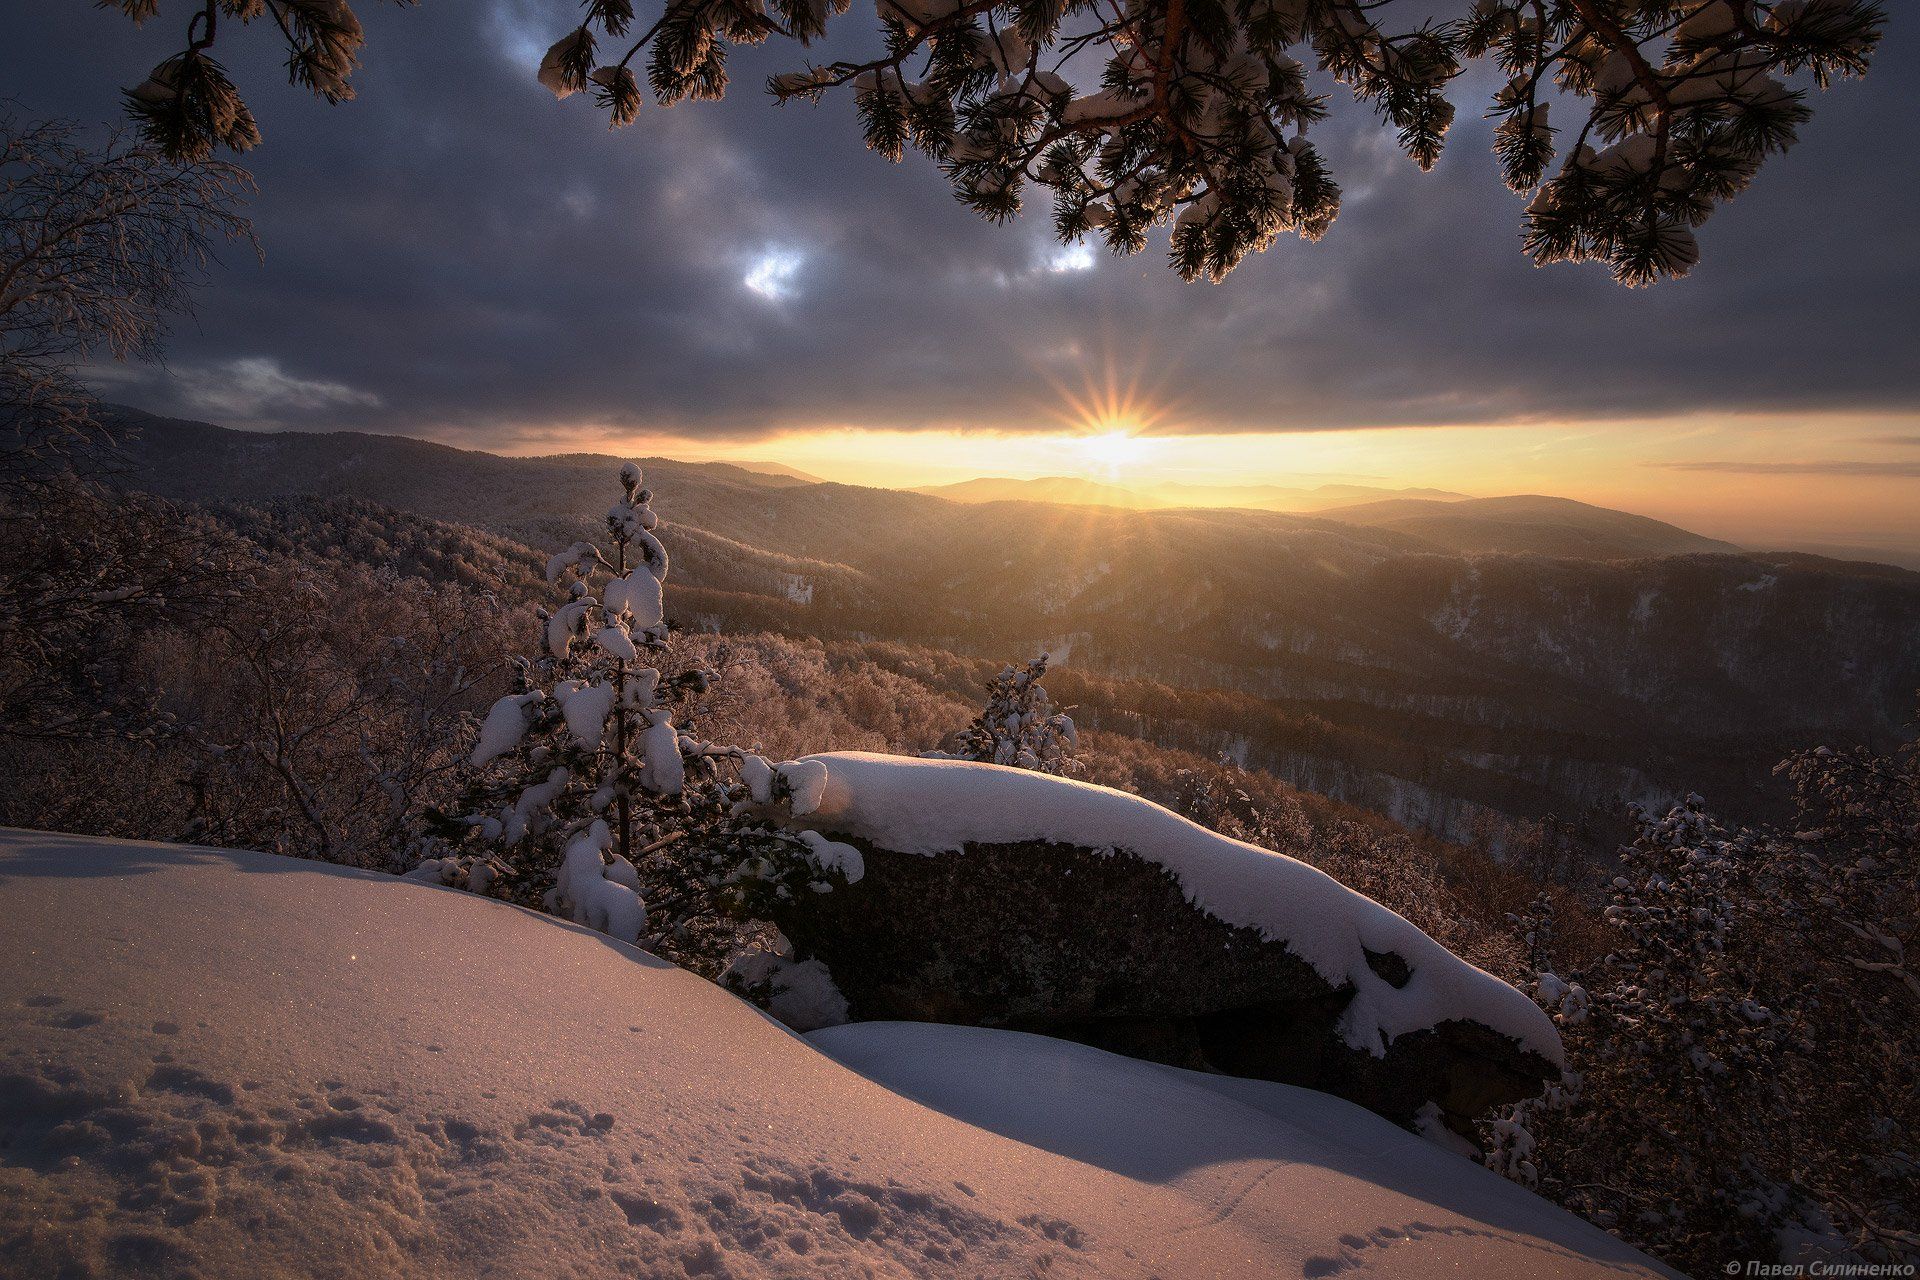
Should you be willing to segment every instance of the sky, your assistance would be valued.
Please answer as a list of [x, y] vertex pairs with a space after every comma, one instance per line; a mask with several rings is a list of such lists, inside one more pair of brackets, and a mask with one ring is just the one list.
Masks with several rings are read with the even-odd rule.
[[[1345, 101], [1312, 134], [1348, 192], [1339, 221], [1321, 244], [1284, 240], [1218, 285], [1182, 283], [1166, 266], [1164, 237], [1133, 258], [1052, 242], [1044, 205], [1002, 227], [966, 212], [928, 161], [891, 165], [862, 147], [850, 100], [776, 107], [758, 86], [802, 60], [791, 45], [736, 52], [726, 101], [643, 108], [638, 124], [616, 133], [583, 97], [558, 103], [533, 81], [540, 52], [571, 23], [569, 0], [425, 0], [413, 9], [369, 2], [357, 100], [330, 107], [288, 87], [266, 32], [224, 30], [218, 52], [250, 100], [267, 141], [245, 159], [261, 186], [252, 208], [265, 258], [229, 253], [171, 339], [166, 365], [95, 369], [108, 396], [155, 411], [250, 428], [390, 431], [511, 454], [591, 451], [770, 460], [850, 483], [929, 484], [981, 475], [1079, 474], [1120, 482], [1432, 485], [1474, 494], [1549, 492], [1638, 511], [1747, 544], [1920, 556], [1920, 268], [1910, 227], [1920, 176], [1906, 149], [1920, 95], [1920, 21], [1897, 11], [1874, 74], [1820, 95], [1800, 143], [1703, 229], [1704, 261], [1687, 280], [1629, 292], [1597, 266], [1534, 267], [1519, 251], [1521, 201], [1500, 184], [1477, 105], [1492, 82], [1477, 70], [1459, 87], [1460, 117], [1437, 169], [1423, 176], [1365, 110]], [[0, 90], [20, 114], [108, 122], [119, 90], [179, 45], [187, 10], [173, 0], [143, 29], [87, 3], [0, 0]], [[865, 6], [839, 19], [825, 56], [873, 41]]]

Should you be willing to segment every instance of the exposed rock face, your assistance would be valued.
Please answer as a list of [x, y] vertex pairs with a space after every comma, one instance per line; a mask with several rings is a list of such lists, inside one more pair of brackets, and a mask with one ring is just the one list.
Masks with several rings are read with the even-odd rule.
[[[1012, 1028], [1071, 1039], [1139, 1058], [1316, 1088], [1344, 1097], [1408, 1127], [1430, 1101], [1454, 1130], [1470, 1135], [1470, 1121], [1491, 1106], [1533, 1095], [1559, 1073], [1554, 1065], [1507, 1036], [1472, 1021], [1454, 1020], [1396, 1037], [1379, 1057], [1348, 1045], [1336, 1028], [1355, 988], [1330, 982], [1285, 945], [1252, 928], [1229, 925], [1190, 903], [1170, 871], [1140, 857], [1042, 841], [967, 845], [957, 856], [903, 854], [842, 834], [866, 859], [859, 881], [784, 906], [778, 922], [801, 956], [824, 960], [858, 1020], [914, 1020]], [[1386, 983], [1403, 988], [1412, 975], [1408, 957], [1369, 951], [1366, 962]]]

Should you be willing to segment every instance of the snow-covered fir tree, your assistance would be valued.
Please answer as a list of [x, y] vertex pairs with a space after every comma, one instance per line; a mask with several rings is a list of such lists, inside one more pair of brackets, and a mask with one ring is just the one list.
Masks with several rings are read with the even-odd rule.
[[492, 704], [472, 751], [471, 812], [453, 824], [454, 848], [421, 863], [414, 876], [534, 904], [713, 975], [751, 926], [757, 895], [827, 884], [807, 860], [808, 846], [747, 816], [750, 806], [787, 792], [788, 780], [749, 752], [701, 741], [694, 729], [712, 674], [678, 659], [666, 622], [663, 591], [670, 565], [640, 468], [629, 462], [620, 471], [621, 494], [606, 515], [606, 543], [580, 542], [551, 558], [546, 573], [563, 598], [538, 615], [537, 655], [514, 663], [514, 690]]
[[959, 755], [965, 759], [1058, 774], [1077, 772], [1078, 731], [1067, 710], [1056, 709], [1041, 682], [1049, 665], [1045, 653], [1018, 667], [1006, 666], [988, 682], [985, 708], [961, 734]]

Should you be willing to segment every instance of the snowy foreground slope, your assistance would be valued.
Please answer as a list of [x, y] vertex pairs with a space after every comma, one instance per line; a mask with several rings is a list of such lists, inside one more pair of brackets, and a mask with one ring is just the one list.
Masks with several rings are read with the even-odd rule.
[[1534, 1197], [1352, 1105], [1285, 1086], [1203, 1077], [1018, 1033], [906, 1024], [854, 1024], [800, 1039], [714, 986], [599, 935], [467, 894], [271, 856], [10, 832], [0, 845], [0, 1276], [438, 1277], [921, 1276], [1560, 1276], [1661, 1274], [1646, 1258]]

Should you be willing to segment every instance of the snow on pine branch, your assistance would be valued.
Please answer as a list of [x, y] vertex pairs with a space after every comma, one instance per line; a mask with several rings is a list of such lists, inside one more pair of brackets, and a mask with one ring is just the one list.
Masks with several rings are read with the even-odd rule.
[[[1017, 214], [1030, 187], [1047, 193], [1062, 241], [1097, 235], [1116, 253], [1137, 253], [1156, 229], [1170, 226], [1170, 262], [1185, 278], [1220, 277], [1285, 234], [1317, 241], [1337, 216], [1342, 192], [1331, 167], [1305, 135], [1331, 108], [1309, 78], [1333, 81], [1378, 117], [1422, 170], [1435, 164], [1457, 112], [1449, 91], [1475, 59], [1506, 78], [1483, 111], [1498, 122], [1494, 148], [1509, 185], [1527, 193], [1525, 250], [1538, 262], [1598, 260], [1629, 286], [1686, 274], [1699, 256], [1696, 228], [1750, 183], [1765, 159], [1789, 147], [1808, 116], [1807, 90], [1867, 72], [1887, 19], [1881, 0], [1477, 0], [1463, 17], [1411, 0], [872, 0], [880, 53], [775, 74], [766, 87], [781, 102], [851, 87], [868, 146], [897, 161], [910, 146], [940, 164], [962, 202], [995, 221]], [[850, 0], [664, 0], [649, 13], [627, 0], [585, 0], [582, 21], [551, 44], [535, 75], [559, 99], [588, 92], [616, 127], [638, 120], [647, 90], [661, 104], [726, 94], [728, 48], [779, 37], [810, 46]], [[186, 46], [125, 94], [127, 111], [168, 158], [203, 160], [219, 147], [242, 152], [261, 141], [251, 110], [212, 53], [218, 11], [229, 28], [263, 18], [259, 5], [211, 5], [189, 18]], [[283, 0], [273, 9], [289, 52], [289, 78], [329, 102], [345, 99], [364, 34], [349, 0]], [[151, 0], [102, 0], [137, 21], [152, 15]]]
[[[1447, 93], [1471, 59], [1487, 59], [1507, 78], [1486, 110], [1499, 123], [1494, 147], [1509, 185], [1534, 195], [1526, 210], [1526, 250], [1538, 261], [1597, 260], [1630, 286], [1687, 273], [1700, 254], [1694, 230], [1750, 181], [1766, 157], [1788, 147], [1808, 115], [1806, 89], [1866, 72], [1886, 18], [1875, 0], [1479, 0], [1464, 19], [1442, 21], [1403, 0], [873, 0], [883, 53], [774, 75], [767, 88], [781, 102], [851, 88], [869, 147], [896, 161], [911, 146], [940, 164], [962, 202], [994, 221], [1013, 217], [1031, 187], [1048, 192], [1062, 241], [1097, 235], [1116, 253], [1139, 252], [1154, 229], [1170, 225], [1171, 264], [1186, 278], [1219, 278], [1284, 234], [1317, 240], [1337, 217], [1341, 188], [1306, 133], [1330, 112], [1328, 97], [1308, 87], [1316, 73], [1338, 82], [1396, 132], [1398, 144], [1424, 170], [1436, 163], [1457, 109]], [[632, 0], [588, 0], [584, 21], [554, 44], [540, 66], [539, 79], [560, 97], [591, 88], [618, 125], [637, 119], [641, 94], [627, 66], [644, 52], [653, 95], [662, 103], [725, 93], [727, 47], [781, 35], [808, 45], [846, 1], [776, 0], [770, 13], [757, 1], [670, 0], [637, 38]], [[1555, 101], [1585, 119], [1564, 135], [1549, 121]]]

